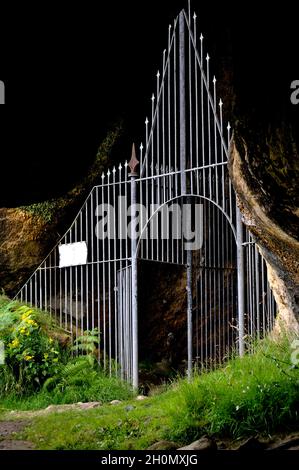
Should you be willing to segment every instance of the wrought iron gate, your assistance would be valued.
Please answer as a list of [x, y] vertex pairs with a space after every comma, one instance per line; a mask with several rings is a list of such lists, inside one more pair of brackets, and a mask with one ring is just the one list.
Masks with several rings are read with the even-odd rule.
[[[232, 349], [237, 347], [240, 354], [244, 353], [247, 337], [262, 336], [272, 328], [275, 311], [275, 303], [267, 282], [266, 266], [251, 235], [243, 225], [227, 168], [231, 128], [223, 122], [223, 101], [217, 97], [216, 79], [211, 77], [209, 55], [204, 53], [203, 35], [198, 36], [197, 15], [191, 16], [189, 3], [188, 13], [182, 10], [169, 29], [167, 49], [163, 52], [162, 69], [156, 74], [156, 90], [151, 99], [151, 116], [145, 120], [145, 143], [140, 145], [138, 163], [134, 147], [131, 161], [102, 175], [102, 184], [93, 188], [71, 227], [18, 293], [16, 298], [51, 312], [75, 337], [84, 330], [98, 328], [100, 343], [98, 358], [105, 369], [120, 376], [138, 386], [138, 259], [187, 266], [186, 320], [188, 351], [188, 375], [191, 376], [194, 364], [204, 367], [222, 362]], [[193, 208], [198, 205], [202, 209], [202, 245], [194, 251], [183, 237], [184, 228], [194, 222], [194, 214], [188, 212], [184, 215], [185, 206]], [[138, 214], [138, 228], [129, 238], [127, 221]], [[65, 264], [61, 262], [63, 249], [73, 253], [71, 261]], [[139, 163], [140, 172], [136, 172]]]

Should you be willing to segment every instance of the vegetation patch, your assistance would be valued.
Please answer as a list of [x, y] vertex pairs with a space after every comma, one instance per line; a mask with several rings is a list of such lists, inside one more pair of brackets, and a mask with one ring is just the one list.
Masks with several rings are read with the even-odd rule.
[[[98, 408], [80, 410], [74, 409], [35, 415], [30, 413], [30, 421], [18, 437], [33, 442], [38, 449], [146, 449], [155, 442], [162, 440], [174, 441], [180, 446], [206, 435], [218, 438], [236, 440], [257, 435], [265, 437], [297, 430], [299, 426], [299, 368], [291, 362], [292, 350], [288, 337], [280, 337], [278, 341], [268, 338], [257, 343], [254, 354], [234, 358], [215, 371], [197, 373], [191, 382], [180, 378], [141, 402], [135, 399], [129, 386], [111, 376], [97, 364], [95, 352], [98, 336], [96, 331], [86, 332], [70, 347], [63, 347], [55, 338], [56, 331], [48, 315], [2, 297], [0, 301], [0, 334], [8, 349], [6, 365], [0, 367], [0, 407], [1, 419], [29, 419], [21, 410], [39, 410], [53, 404], [64, 404], [95, 401], [104, 404]], [[77, 349], [84, 354], [80, 357], [73, 357]], [[113, 405], [110, 400], [122, 400]], [[11, 414], [12, 409], [20, 412]]]

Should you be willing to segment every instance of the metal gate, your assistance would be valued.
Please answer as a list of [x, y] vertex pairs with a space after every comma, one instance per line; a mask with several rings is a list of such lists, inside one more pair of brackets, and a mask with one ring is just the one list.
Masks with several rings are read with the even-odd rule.
[[[262, 336], [272, 328], [275, 314], [275, 303], [267, 282], [266, 266], [251, 235], [243, 225], [227, 168], [231, 128], [223, 122], [223, 101], [217, 97], [216, 78], [211, 78], [209, 54], [205, 54], [203, 35], [198, 35], [197, 15], [191, 16], [190, 3], [187, 13], [183, 9], [168, 30], [168, 44], [163, 54], [161, 71], [156, 74], [156, 90], [151, 99], [151, 116], [145, 120], [145, 141], [140, 147], [137, 160], [134, 146], [131, 161], [102, 175], [102, 184], [93, 188], [71, 227], [18, 293], [16, 298], [51, 312], [75, 337], [84, 330], [98, 328], [100, 343], [98, 354], [99, 361], [110, 374], [116, 374], [138, 386], [138, 259], [186, 266], [186, 317], [188, 362], [187, 371], [190, 378], [194, 365], [205, 367], [222, 362], [235, 347], [242, 356], [250, 338]], [[190, 241], [190, 232], [196, 241], [194, 246]], [[196, 216], [202, 222], [196, 226]]]

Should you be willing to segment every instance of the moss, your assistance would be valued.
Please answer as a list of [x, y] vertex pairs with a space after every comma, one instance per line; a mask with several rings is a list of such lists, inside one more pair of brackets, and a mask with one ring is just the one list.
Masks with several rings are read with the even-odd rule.
[[58, 200], [53, 199], [51, 200], [44, 201], [40, 203], [36, 203], [28, 206], [21, 206], [19, 209], [32, 215], [41, 218], [44, 222], [48, 223], [52, 223], [54, 221], [57, 210], [60, 206], [60, 201]]

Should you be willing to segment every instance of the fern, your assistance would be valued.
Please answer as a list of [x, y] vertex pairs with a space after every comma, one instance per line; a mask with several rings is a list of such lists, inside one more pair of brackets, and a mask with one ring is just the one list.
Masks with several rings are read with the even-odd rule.
[[96, 328], [92, 330], [88, 330], [84, 331], [83, 335], [77, 337], [75, 341], [74, 340], [74, 345], [72, 349], [77, 352], [79, 351], [86, 354], [86, 355], [90, 355], [94, 353], [100, 341], [99, 338], [99, 332], [98, 328]]

